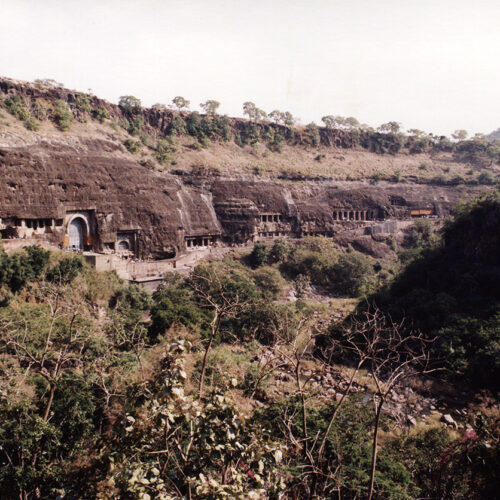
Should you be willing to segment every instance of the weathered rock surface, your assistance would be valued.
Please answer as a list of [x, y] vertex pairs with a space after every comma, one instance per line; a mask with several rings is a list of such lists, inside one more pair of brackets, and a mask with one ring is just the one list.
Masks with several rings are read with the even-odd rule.
[[[191, 246], [207, 245], [221, 239], [229, 243], [246, 243], [256, 239], [283, 236], [326, 235], [340, 238], [359, 249], [380, 258], [384, 252], [383, 242], [375, 244], [377, 229], [364, 236], [362, 229], [384, 219], [407, 219], [419, 210], [440, 217], [448, 216], [454, 204], [461, 198], [467, 198], [478, 192], [480, 188], [462, 186], [448, 187], [403, 183], [379, 183], [336, 181], [327, 179], [294, 181], [262, 178], [257, 176], [176, 175], [151, 170], [128, 153], [120, 142], [101, 132], [32, 133], [25, 130], [22, 136], [7, 129], [0, 132], [0, 230], [11, 236], [27, 221], [38, 226], [45, 220], [47, 230], [34, 236], [63, 246], [68, 232], [69, 214], [85, 213], [91, 223], [92, 249], [99, 252], [118, 242], [117, 234], [134, 233], [134, 252], [138, 258], [165, 258], [184, 252]], [[12, 80], [0, 79], [0, 92], [3, 96], [19, 95], [26, 99], [63, 100], [71, 104], [78, 97], [76, 92], [60, 88], [41, 88]], [[141, 113], [148, 129], [164, 132], [175, 116], [174, 112], [143, 109]], [[341, 131], [322, 131], [322, 143], [338, 147], [349, 147], [349, 136]], [[116, 119], [123, 118], [122, 109], [91, 95], [92, 108], [103, 107]], [[238, 128], [239, 120], [233, 120], [232, 126]], [[78, 120], [78, 110], [75, 106], [73, 112]]]

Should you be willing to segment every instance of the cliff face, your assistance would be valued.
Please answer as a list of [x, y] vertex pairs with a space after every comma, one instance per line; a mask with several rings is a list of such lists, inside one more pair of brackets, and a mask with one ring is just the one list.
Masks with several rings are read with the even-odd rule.
[[[112, 252], [124, 247], [140, 258], [167, 258], [184, 252], [190, 248], [210, 245], [218, 240], [241, 243], [263, 238], [317, 234], [333, 236], [354, 225], [387, 218], [409, 218], [414, 215], [447, 216], [458, 199], [470, 197], [481, 189], [470, 187], [442, 187], [404, 183], [379, 183], [338, 181], [334, 179], [289, 181], [250, 175], [207, 174], [203, 172], [174, 175], [166, 171], [155, 171], [141, 158], [128, 153], [123, 144], [126, 133], [122, 130], [100, 126], [80, 113], [77, 107], [71, 107], [76, 122], [70, 131], [62, 133], [49, 124], [37, 132], [30, 132], [12, 121], [0, 129], [0, 227], [3, 237], [33, 237], [48, 240], [61, 246], [68, 246], [72, 221], [79, 217], [85, 227], [81, 246], [99, 252]], [[63, 88], [38, 87], [21, 82], [0, 79], [0, 93], [3, 97], [17, 95], [30, 102], [39, 99], [49, 103], [58, 99], [74, 104], [78, 94]], [[164, 132], [177, 114], [173, 111], [140, 110], [147, 127], [157, 134]], [[350, 135], [342, 131], [322, 131], [321, 141], [331, 147], [349, 147]], [[121, 108], [91, 96], [92, 108], [104, 107], [115, 120], [124, 118]], [[232, 128], [239, 128], [242, 120], [232, 120]], [[374, 163], [381, 157], [373, 155]]]
[[[67, 213], [90, 214], [94, 227], [92, 233], [94, 237], [93, 248], [102, 252], [104, 243], [115, 242], [117, 232], [133, 231], [137, 233], [138, 255], [144, 257], [166, 257], [183, 250], [185, 237], [192, 235], [220, 235], [220, 226], [215, 216], [209, 193], [196, 188], [183, 186], [175, 177], [158, 174], [126, 159], [113, 156], [114, 145], [98, 141], [82, 141], [77, 148], [42, 141], [40, 144], [24, 147], [0, 148], [1, 181], [0, 186], [0, 216], [4, 221], [13, 220], [64, 219]], [[63, 244], [63, 235], [55, 231], [46, 237]]]

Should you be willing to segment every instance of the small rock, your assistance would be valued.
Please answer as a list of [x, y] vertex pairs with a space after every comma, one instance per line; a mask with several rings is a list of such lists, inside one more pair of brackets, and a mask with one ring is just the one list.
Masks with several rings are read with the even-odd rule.
[[456, 422], [450, 414], [445, 414], [441, 417], [441, 421], [447, 424], [447, 425], [451, 425], [452, 427], [457, 428], [457, 424]]
[[408, 425], [415, 426], [417, 425], [417, 421], [415, 417], [411, 416], [408, 416], [407, 421]]

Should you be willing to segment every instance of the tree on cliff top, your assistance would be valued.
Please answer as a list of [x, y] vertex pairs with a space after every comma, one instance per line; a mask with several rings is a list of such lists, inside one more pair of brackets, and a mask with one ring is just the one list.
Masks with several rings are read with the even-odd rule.
[[188, 109], [190, 104], [190, 101], [186, 99], [181, 96], [177, 96], [172, 99], [172, 103], [179, 109], [179, 111], [183, 109], [184, 108]]
[[467, 138], [468, 134], [468, 133], [466, 130], [460, 129], [459, 130], [455, 130], [452, 134], [452, 138], [456, 140], [464, 140]]
[[273, 110], [272, 112], [268, 114], [268, 116], [274, 123], [278, 124], [282, 124], [288, 126], [293, 126], [295, 122], [295, 120], [293, 116], [290, 112], [282, 112], [278, 110]]
[[394, 121], [390, 121], [379, 126], [377, 130], [381, 132], [387, 133], [391, 133], [395, 134], [401, 131], [401, 124], [398, 122]]
[[360, 123], [356, 118], [352, 117], [346, 117], [338, 116], [328, 115], [321, 118], [325, 125], [328, 129], [339, 128], [343, 128], [350, 129], [360, 127]]
[[141, 103], [140, 99], [130, 95], [125, 96], [121, 96], [119, 99], [119, 107], [123, 110], [129, 113], [134, 113], [138, 112], [141, 108]]
[[243, 113], [248, 116], [249, 120], [252, 121], [257, 122], [262, 120], [266, 118], [267, 114], [262, 110], [256, 107], [256, 105], [252, 102], [246, 101], [248, 102], [243, 103]]
[[215, 116], [220, 105], [220, 102], [219, 102], [215, 100], [208, 100], [204, 103], [200, 103], [200, 107], [204, 110], [207, 115]]

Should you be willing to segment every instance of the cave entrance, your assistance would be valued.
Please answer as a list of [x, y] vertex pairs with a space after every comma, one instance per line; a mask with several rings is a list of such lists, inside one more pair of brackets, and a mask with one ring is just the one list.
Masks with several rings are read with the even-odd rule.
[[85, 244], [87, 233], [87, 229], [85, 221], [80, 217], [75, 217], [70, 223], [68, 228], [69, 244], [69, 248], [75, 250], [83, 250]]
[[125, 251], [129, 251], [130, 249], [129, 241], [123, 240], [118, 243], [118, 250], [123, 252]]

